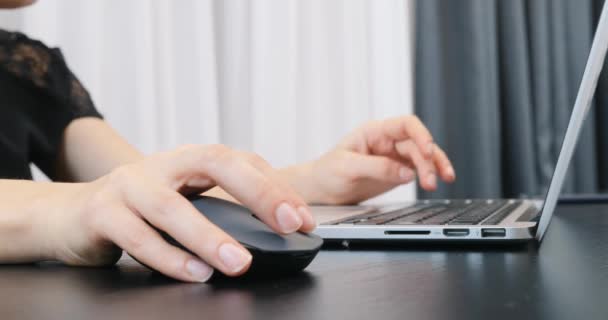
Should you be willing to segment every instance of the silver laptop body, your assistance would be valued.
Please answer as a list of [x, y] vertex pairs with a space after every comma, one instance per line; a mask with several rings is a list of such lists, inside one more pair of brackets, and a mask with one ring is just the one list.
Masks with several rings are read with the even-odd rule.
[[489, 200], [432, 200], [416, 201], [392, 205], [372, 206], [314, 206], [312, 210], [319, 225], [315, 233], [328, 241], [338, 241], [346, 245], [353, 241], [395, 240], [434, 241], [482, 241], [501, 242], [524, 241], [535, 239], [541, 242], [553, 214], [578, 137], [591, 104], [608, 47], [608, 7], [604, 5], [575, 103], [550, 185], [544, 200], [493, 199]]

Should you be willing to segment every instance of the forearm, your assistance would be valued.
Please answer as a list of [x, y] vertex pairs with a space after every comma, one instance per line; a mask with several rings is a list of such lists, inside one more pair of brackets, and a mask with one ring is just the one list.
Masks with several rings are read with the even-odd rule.
[[75, 188], [77, 184], [51, 183], [46, 183], [21, 180], [0, 180], [0, 263], [16, 263], [40, 261], [54, 259], [52, 229], [58, 222], [48, 218], [54, 215], [50, 214], [57, 210], [65, 210], [65, 199], [70, 190]]
[[[60, 181], [91, 181], [109, 173], [114, 169], [122, 165], [135, 162], [141, 160], [144, 156], [141, 152], [131, 145], [103, 120], [94, 118], [82, 118], [74, 121], [65, 129], [64, 138], [58, 162], [57, 175]], [[215, 187], [205, 193], [206, 195], [237, 202], [232, 196], [219, 187]]]
[[131, 145], [103, 120], [92, 118], [81, 118], [73, 121], [65, 130], [63, 141], [58, 161], [57, 174], [60, 181], [91, 181], [109, 173], [114, 169], [122, 165], [138, 161], [143, 158], [143, 154]]

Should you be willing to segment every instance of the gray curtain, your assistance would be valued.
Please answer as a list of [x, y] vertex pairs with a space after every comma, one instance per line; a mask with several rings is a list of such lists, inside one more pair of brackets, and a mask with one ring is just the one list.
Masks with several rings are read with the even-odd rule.
[[[416, 112], [429, 127], [437, 142], [446, 149], [454, 163], [458, 181], [451, 186], [441, 185], [436, 193], [419, 192], [422, 198], [442, 197], [514, 197], [543, 195], [549, 183], [582, 75], [603, 0], [418, 0], [416, 10]], [[564, 188], [565, 193], [591, 193], [606, 191], [608, 184], [608, 68], [604, 68], [595, 98], [594, 106], [585, 124]]]

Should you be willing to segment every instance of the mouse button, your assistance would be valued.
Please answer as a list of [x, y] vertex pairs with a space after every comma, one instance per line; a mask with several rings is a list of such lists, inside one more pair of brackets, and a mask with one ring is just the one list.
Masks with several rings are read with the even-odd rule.
[[197, 210], [210, 219], [236, 219], [235, 215], [236, 216], [241, 217], [244, 209], [227, 201], [222, 203], [216, 201], [212, 201], [205, 199], [200, 199], [191, 202]]
[[198, 211], [210, 221], [222, 228], [228, 228], [232, 226], [237, 226], [268, 230], [271, 229], [249, 210], [241, 206], [225, 201], [219, 205], [214, 201], [209, 201], [205, 199], [205, 201], [193, 201], [192, 203]]
[[235, 238], [246, 247], [254, 247], [260, 251], [275, 252], [291, 252], [316, 250], [320, 248], [323, 242], [321, 238], [314, 236], [307, 235], [299, 233], [295, 233], [288, 235], [280, 235], [271, 231], [251, 230], [238, 234], [239, 235]]
[[234, 235], [233, 235], [238, 242], [242, 243], [246, 247], [254, 248], [258, 250], [265, 251], [284, 251], [289, 249], [290, 241], [279, 235], [270, 230], [267, 231], [263, 230], [247, 230]]
[[256, 219], [251, 216], [236, 215], [232, 214], [227, 214], [227, 215], [211, 217], [207, 217], [210, 221], [238, 240], [239, 237], [243, 237], [246, 233], [257, 232], [263, 233], [265, 232], [270, 233], [274, 233], [271, 228], [262, 222]]
[[287, 241], [289, 242], [290, 249], [297, 251], [316, 250], [320, 248], [323, 244], [323, 239], [316, 235], [312, 234], [306, 234], [298, 232], [285, 236]]
[[213, 205], [212, 202], [196, 201], [191, 202], [199, 212], [209, 220], [215, 224], [221, 227], [233, 225], [244, 225], [252, 227], [258, 225], [265, 225], [253, 216], [250, 211], [239, 206], [226, 203], [222, 205]]

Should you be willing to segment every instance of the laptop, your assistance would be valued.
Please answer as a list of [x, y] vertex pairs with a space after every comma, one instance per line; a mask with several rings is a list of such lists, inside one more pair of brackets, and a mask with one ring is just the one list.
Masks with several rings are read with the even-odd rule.
[[608, 6], [604, 5], [600, 17], [586, 66], [550, 184], [544, 199], [540, 200], [500, 199], [424, 200], [398, 204], [375, 206], [371, 205], [349, 206], [313, 206], [312, 211], [319, 224], [315, 232], [327, 242], [340, 242], [346, 247], [352, 242], [387, 241], [505, 242], [541, 241], [550, 223], [576, 144], [593, 97], [608, 48]]

